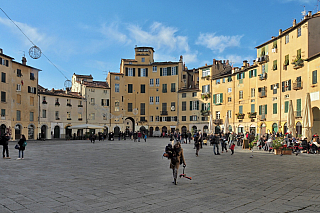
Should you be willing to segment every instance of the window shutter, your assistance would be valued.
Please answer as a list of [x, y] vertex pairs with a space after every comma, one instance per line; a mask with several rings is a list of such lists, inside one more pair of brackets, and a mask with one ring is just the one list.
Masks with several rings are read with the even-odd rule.
[[2, 58], [0, 56], [0, 65], [2, 65]]
[[316, 84], [317, 82], [317, 70], [316, 70], [312, 72], [312, 84]]
[[107, 99], [107, 101], [106, 105], [109, 106], [109, 99]]
[[8, 62], [10, 61], [6, 60], [6, 64], [7, 68], [9, 64]]
[[285, 82], [282, 82], [282, 92], [285, 92]]
[[238, 72], [237, 75], [237, 80], [238, 80], [240, 76]]
[[258, 90], [258, 92], [261, 92], [261, 89], [263, 88], [259, 87]]
[[288, 89], [290, 92], [291, 88], [291, 78], [288, 82]]
[[178, 66], [176, 66], [176, 75], [178, 75]]
[[125, 71], [125, 76], [128, 76], [128, 68], [126, 66]]
[[190, 110], [192, 110], [192, 101], [190, 101]]
[[242, 114], [243, 114], [243, 106], [239, 106], [239, 113]]
[[271, 85], [271, 90], [273, 90], [273, 86], [275, 85]]
[[139, 69], [138, 67], [138, 77], [140, 77], [141, 71], [140, 67]]
[[268, 63], [266, 63], [265, 66], [265, 73], [268, 73]]
[[192, 120], [193, 116], [190, 116], [190, 121], [193, 121], [193, 118]]
[[223, 101], [223, 93], [220, 93], [220, 102], [222, 105]]
[[254, 113], [255, 111], [255, 104], [251, 104], [251, 113]]
[[254, 69], [254, 77], [258, 76], [257, 75], [257, 69]]
[[283, 112], [288, 113], [289, 101], [285, 101], [285, 111]]
[[35, 86], [34, 89], [33, 93], [36, 94], [37, 91]]
[[135, 68], [133, 68], [133, 76], [135, 76]]
[[146, 77], [148, 77], [148, 68], [146, 68]]
[[167, 75], [170, 76], [171, 74], [171, 67], [167, 67]]
[[197, 101], [197, 110], [199, 110], [199, 101]]
[[249, 78], [252, 78], [252, 71], [249, 71]]
[[265, 114], [267, 114], [267, 105], [265, 105]]
[[204, 108], [204, 103], [202, 103], [201, 105], [201, 109], [203, 112]]
[[202, 86], [202, 93], [204, 93], [204, 90], [205, 86]]
[[101, 106], [103, 106], [103, 99], [101, 99]]
[[216, 104], [216, 94], [214, 94], [213, 97], [213, 104]]
[[259, 115], [262, 115], [262, 105], [259, 105]]
[[273, 103], [273, 114], [277, 114], [277, 103]]
[[160, 76], [162, 76], [162, 68], [160, 68]]
[[31, 91], [31, 87], [29, 85], [28, 87], [28, 93], [32, 92]]
[[160, 122], [162, 122], [162, 117], [160, 117]]
[[300, 112], [301, 112], [301, 99], [297, 99], [297, 111]]
[[243, 72], [242, 74], [243, 76], [243, 80], [245, 77], [245, 72]]

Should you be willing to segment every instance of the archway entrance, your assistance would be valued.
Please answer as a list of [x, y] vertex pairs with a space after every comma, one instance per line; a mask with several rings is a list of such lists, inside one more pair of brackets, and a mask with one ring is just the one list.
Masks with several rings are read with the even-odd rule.
[[21, 125], [17, 124], [14, 129], [15, 129], [15, 139], [18, 140], [21, 138], [21, 129], [22, 129]]
[[0, 133], [1, 135], [0, 136], [4, 135], [6, 131], [6, 125], [4, 124], [3, 123], [0, 127]]
[[29, 125], [28, 130], [28, 139], [34, 139], [34, 126], [33, 125]]
[[208, 126], [206, 124], [203, 128], [203, 133], [209, 134], [207, 133], [209, 133]]
[[266, 133], [266, 126], [263, 122], [263, 124], [261, 124], [260, 129], [260, 135], [265, 135]]
[[167, 134], [167, 128], [168, 127], [164, 126], [162, 128], [162, 135], [166, 136]]
[[283, 131], [284, 134], [287, 133], [288, 129], [287, 127], [287, 123], [285, 123], [284, 126], [284, 133]]
[[313, 126], [311, 132], [312, 130], [312, 134], [316, 134], [314, 133], [320, 134], [320, 111], [318, 107], [314, 107], [312, 108], [313, 118]]
[[192, 126], [192, 134], [195, 134], [197, 131], [197, 126]]
[[238, 133], [244, 133], [244, 127], [241, 125], [239, 125], [238, 128]]
[[272, 126], [272, 133], [277, 133], [278, 131], [278, 127], [277, 123], [273, 123]]
[[71, 139], [72, 135], [72, 129], [70, 129], [70, 126], [66, 126], [66, 130], [65, 128], [66, 134], [65, 133], [66, 138], [68, 135]]
[[114, 136], [118, 137], [120, 132], [120, 127], [116, 126], [115, 128], [114, 126]]
[[133, 132], [135, 132], [135, 120], [131, 117], [127, 117], [129, 118], [126, 118], [124, 122], [125, 122], [126, 131], [128, 128], [128, 131]]
[[[296, 137], [302, 135], [302, 124], [299, 122], [296, 123]], [[291, 134], [295, 135], [294, 133]]]
[[41, 137], [42, 139], [46, 139], [47, 137], [47, 126], [45, 125], [44, 124], [41, 128]]
[[59, 126], [55, 126], [54, 129], [54, 138], [60, 138], [60, 127]]

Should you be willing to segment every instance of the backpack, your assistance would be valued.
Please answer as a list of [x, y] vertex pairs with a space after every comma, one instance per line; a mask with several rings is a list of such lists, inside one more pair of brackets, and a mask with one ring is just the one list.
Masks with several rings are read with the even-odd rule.
[[27, 146], [27, 142], [25, 140], [24, 143], [23, 142], [22, 147], [26, 147]]

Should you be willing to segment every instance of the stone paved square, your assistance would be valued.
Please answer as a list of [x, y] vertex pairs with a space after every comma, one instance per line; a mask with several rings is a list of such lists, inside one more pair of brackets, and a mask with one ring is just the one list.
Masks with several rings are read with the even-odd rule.
[[[195, 157], [195, 151], [192, 144], [182, 144], [187, 165], [186, 174], [192, 177], [192, 181], [179, 177], [177, 186], [172, 184], [172, 172], [169, 168], [169, 160], [162, 158], [164, 148], [170, 141], [166, 138], [151, 138], [144, 142], [133, 142], [132, 140], [98, 141], [94, 144], [87, 140], [69, 141], [59, 140], [29, 142], [25, 152], [25, 160], [16, 160], [18, 153], [14, 148], [14, 142], [10, 142], [9, 147], [11, 159], [0, 159], [2, 185], [0, 196], [0, 212], [46, 212], [50, 213], [57, 212], [318, 212], [320, 207], [319, 169], [318, 164], [320, 155], [303, 154], [297, 155], [281, 156], [266, 152], [254, 150], [253, 152], [236, 147], [235, 153], [232, 157], [230, 151], [217, 156], [213, 155], [212, 146], [205, 146], [200, 150], [199, 157]], [[178, 174], [183, 173], [181, 167]]]

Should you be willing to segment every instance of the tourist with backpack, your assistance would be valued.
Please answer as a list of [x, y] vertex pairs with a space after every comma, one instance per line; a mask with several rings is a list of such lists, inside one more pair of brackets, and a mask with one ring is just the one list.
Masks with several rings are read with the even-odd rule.
[[173, 171], [173, 178], [174, 178], [173, 182], [176, 186], [177, 184], [177, 178], [178, 170], [181, 163], [185, 168], [186, 164], [184, 157], [183, 150], [181, 147], [181, 143], [180, 142], [176, 142], [174, 146], [173, 145], [172, 154], [170, 165], [170, 167]]
[[22, 133], [21, 138], [18, 142], [19, 148], [19, 158], [18, 156], [17, 160], [24, 159], [24, 151], [27, 144], [26, 140], [25, 135], [23, 135]]

